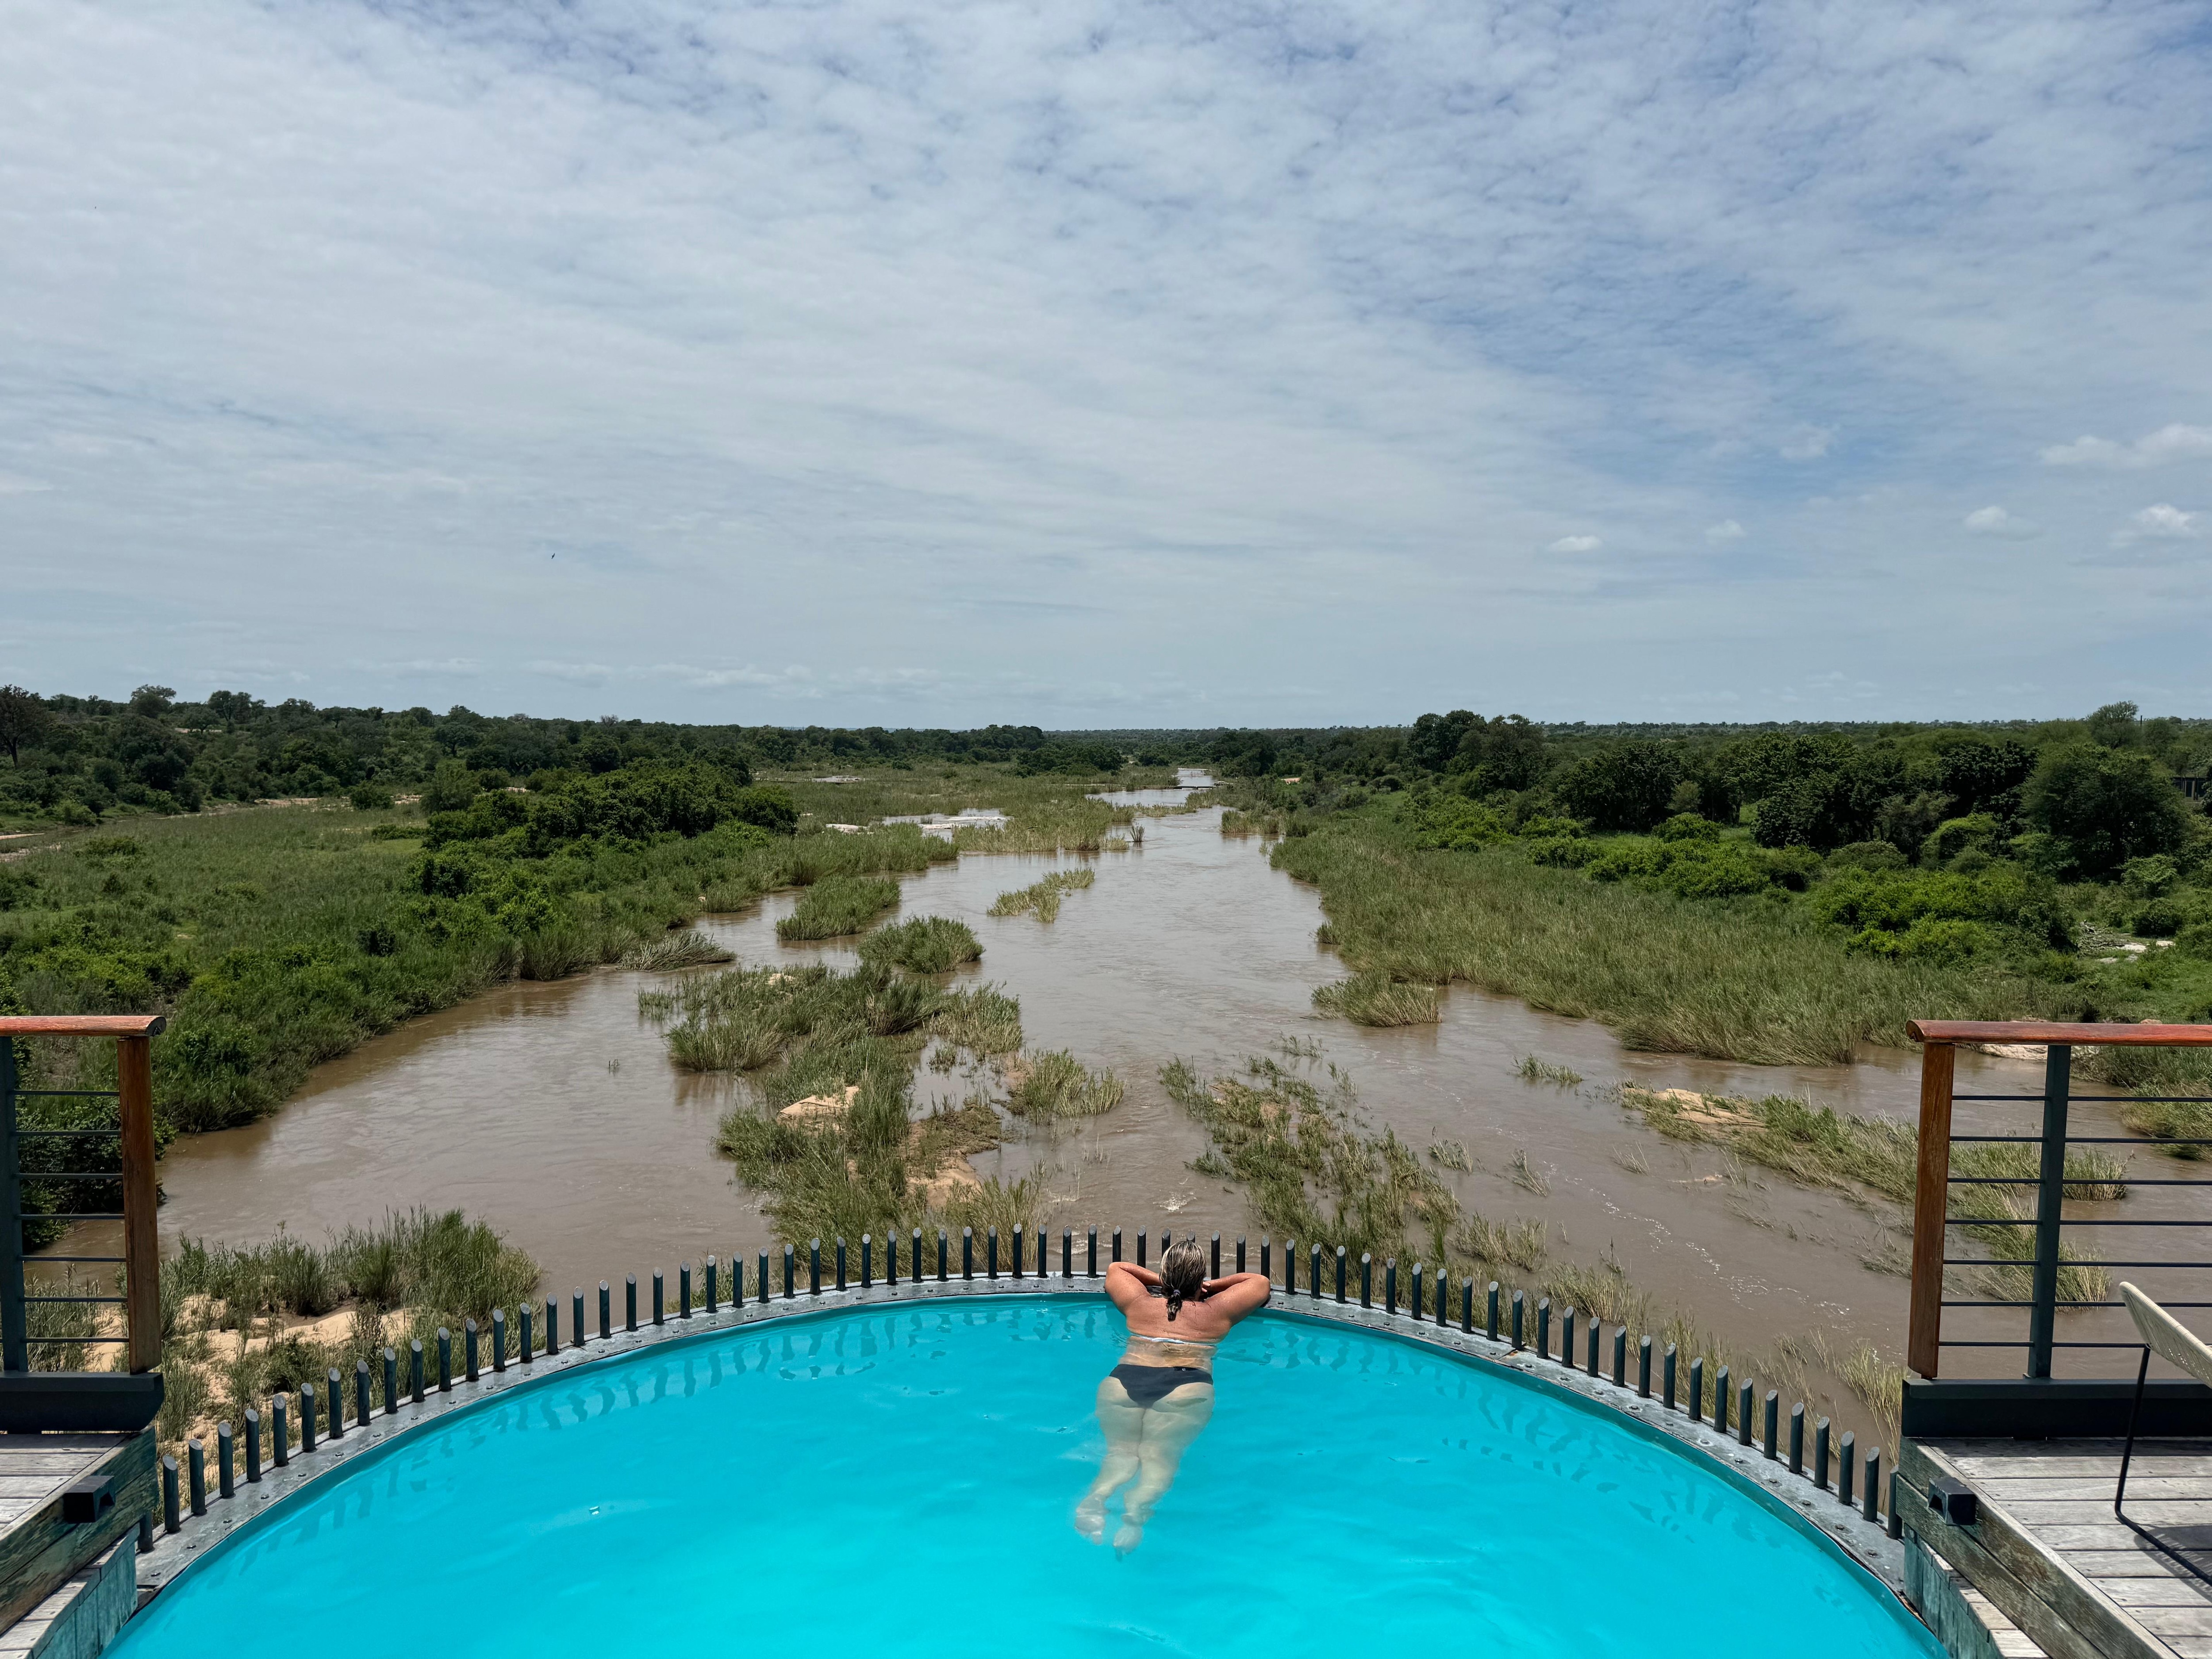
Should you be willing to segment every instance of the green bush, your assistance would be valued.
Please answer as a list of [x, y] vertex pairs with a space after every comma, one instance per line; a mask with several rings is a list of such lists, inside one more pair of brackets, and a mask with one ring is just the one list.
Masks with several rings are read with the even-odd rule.
[[2175, 936], [2175, 951], [2179, 953], [2198, 960], [2212, 960], [2212, 921], [2192, 922], [2180, 929]]
[[1658, 826], [1656, 833], [1662, 841], [1672, 842], [1718, 841], [1723, 832], [1722, 825], [1692, 812], [1676, 814]]
[[863, 963], [891, 964], [912, 973], [934, 975], [980, 958], [983, 950], [971, 929], [959, 921], [929, 915], [878, 928], [862, 939], [859, 951]]
[[1922, 862], [1930, 866], [1942, 866], [1972, 848], [1988, 852], [1997, 840], [2000, 827], [1993, 815], [1978, 813], [1943, 822], [1929, 836], [1922, 847]]
[[2158, 939], [2175, 937], [2195, 919], [2194, 908], [2174, 898], [2154, 898], [2136, 911], [2130, 921], [2130, 930], [2140, 937]]
[[394, 804], [391, 792], [377, 785], [364, 783], [355, 787], [349, 793], [348, 798], [350, 805], [356, 810], [366, 811], [390, 810]]
[[1600, 842], [1578, 836], [1550, 836], [1524, 842], [1528, 855], [1535, 864], [1567, 868], [1583, 868], [1598, 858], [1604, 849]]
[[2180, 871], [2174, 859], [2161, 854], [2132, 859], [2123, 867], [2121, 886], [2127, 897], [2140, 900], [2157, 899], [2167, 896], [2179, 883]]
[[1645, 839], [1624, 837], [1613, 842], [1586, 866], [1586, 873], [1594, 880], [1606, 882], [1663, 875], [1674, 858], [1672, 850], [1663, 843]]
[[1425, 848], [1464, 850], [1506, 840], [1509, 831], [1498, 812], [1458, 794], [1439, 793], [1420, 808], [1417, 814], [1417, 844]]
[[1826, 865], [1831, 870], [1859, 869], [1878, 872], [1907, 867], [1909, 861], [1899, 848], [1887, 841], [1871, 841], [1850, 843], [1838, 848], [1826, 856]]

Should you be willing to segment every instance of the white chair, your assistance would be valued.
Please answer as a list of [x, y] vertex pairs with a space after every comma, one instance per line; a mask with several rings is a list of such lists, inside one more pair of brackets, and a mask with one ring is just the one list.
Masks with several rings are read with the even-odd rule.
[[2212, 1388], [2212, 1349], [2132, 1284], [2122, 1282], [2118, 1287], [2144, 1346], [2114, 1504], [2115, 1516], [2143, 1539], [2174, 1559], [2194, 1575], [2212, 1583], [2212, 1578], [2179, 1551], [2163, 1542], [2124, 1514], [2122, 1506], [2147, 1378], [2148, 1360], [2154, 1352], [2198, 1382]]

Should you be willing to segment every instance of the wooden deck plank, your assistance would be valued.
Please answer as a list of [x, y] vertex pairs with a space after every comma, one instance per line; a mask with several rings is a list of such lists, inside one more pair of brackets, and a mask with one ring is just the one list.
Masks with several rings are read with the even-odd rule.
[[2185, 1574], [2177, 1577], [2095, 1579], [2099, 1588], [2121, 1605], [2139, 1607], [2212, 1607], [2212, 1586]]

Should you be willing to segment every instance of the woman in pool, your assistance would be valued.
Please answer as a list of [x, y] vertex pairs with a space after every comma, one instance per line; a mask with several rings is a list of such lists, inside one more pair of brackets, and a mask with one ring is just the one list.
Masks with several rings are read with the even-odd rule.
[[1099, 1385], [1096, 1410], [1108, 1444], [1100, 1471], [1076, 1511], [1076, 1528], [1094, 1542], [1103, 1541], [1107, 1499], [1127, 1485], [1115, 1548], [1124, 1555], [1141, 1540], [1143, 1525], [1175, 1479], [1183, 1453], [1210, 1418], [1215, 1396], [1210, 1363], [1218, 1341], [1237, 1322], [1268, 1303], [1272, 1285], [1262, 1274], [1240, 1273], [1207, 1280], [1206, 1255], [1194, 1237], [1166, 1246], [1157, 1273], [1124, 1262], [1114, 1262], [1106, 1274], [1104, 1291], [1127, 1319], [1129, 1342], [1121, 1361]]

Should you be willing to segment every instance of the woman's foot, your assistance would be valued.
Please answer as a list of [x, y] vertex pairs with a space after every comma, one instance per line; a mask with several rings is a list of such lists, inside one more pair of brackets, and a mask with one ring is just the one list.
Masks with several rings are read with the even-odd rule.
[[1115, 1535], [1113, 1545], [1117, 1556], [1126, 1557], [1142, 1541], [1143, 1529], [1140, 1523], [1125, 1519]]
[[1094, 1495], [1086, 1497], [1078, 1504], [1074, 1516], [1074, 1524], [1079, 1533], [1093, 1543], [1103, 1543], [1104, 1537], [1105, 1513], [1105, 1498]]

